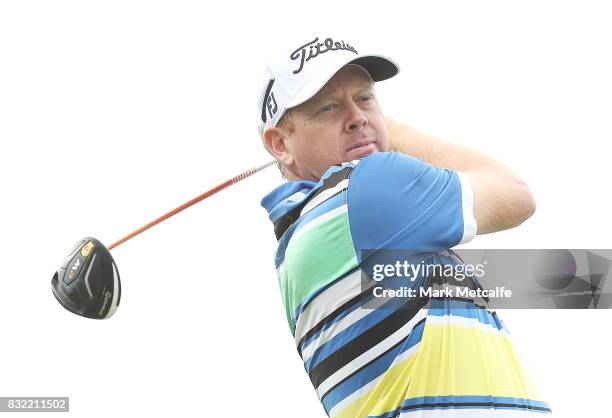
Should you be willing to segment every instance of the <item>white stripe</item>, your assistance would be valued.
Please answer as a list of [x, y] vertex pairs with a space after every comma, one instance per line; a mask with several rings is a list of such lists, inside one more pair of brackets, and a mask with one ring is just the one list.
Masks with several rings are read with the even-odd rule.
[[402, 327], [367, 351], [354, 359], [330, 376], [318, 386], [317, 391], [320, 397], [324, 394], [331, 388], [349, 375], [373, 360], [378, 356], [392, 347], [411, 333], [415, 324], [419, 321], [427, 316], [427, 309], [420, 309], [413, 318]]
[[[330, 326], [325, 331], [321, 332], [317, 339], [308, 344], [302, 351], [302, 358], [304, 359], [304, 363], [308, 362], [315, 351], [335, 336], [374, 311], [373, 309], [358, 308], [337, 322]], [[325, 317], [321, 317], [317, 319], [322, 319]]]
[[[302, 348], [302, 357], [306, 363], [314, 352], [318, 348], [324, 344], [333, 337], [386, 303], [385, 299], [376, 299], [368, 301], [367, 308], [359, 307], [331, 326], [320, 333], [317, 339], [310, 342]], [[315, 304], [330, 313], [347, 301], [359, 294], [362, 289], [360, 288], [353, 294], [347, 295], [348, 297], [332, 295], [325, 295], [325, 299], [318, 299], [324, 294], [317, 296], [316, 301], [312, 301], [311, 304]], [[309, 329], [317, 324], [329, 314], [325, 313], [314, 318], [309, 318], [310, 322], [315, 323]], [[314, 311], [312, 314], [317, 315]], [[328, 309], [331, 307], [335, 309]]]
[[293, 202], [299, 202], [303, 200], [307, 195], [308, 194], [303, 191], [299, 191], [295, 193], [287, 198], [286, 200]]
[[288, 246], [290, 246], [292, 241], [293, 241], [302, 234], [307, 231], [324, 222], [329, 219], [347, 212], [348, 208], [346, 204], [343, 205], [330, 211], [314, 219], [306, 224], [296, 231], [289, 242]]
[[283, 275], [284, 265], [285, 264], [284, 259], [283, 261], [278, 267], [276, 270], [278, 276], [281, 277], [282, 273]]
[[500, 330], [492, 324], [485, 324], [475, 318], [469, 318], [457, 315], [444, 315], [440, 316], [434, 315], [430, 315], [427, 319], [427, 325], [456, 325], [477, 328], [485, 332], [490, 332], [501, 335], [510, 336], [504, 329]]
[[326, 200], [340, 191], [347, 188], [349, 180], [348, 179], [344, 179], [335, 186], [333, 188], [327, 189], [322, 192], [310, 201], [302, 210], [300, 216], [304, 215]]
[[[385, 377], [385, 372], [373, 380], [348, 396], [334, 406], [330, 411], [329, 417], [332, 417], [346, 407], [375, 388], [379, 381]], [[417, 353], [420, 343], [418, 343], [404, 352], [394, 360], [390, 368], [402, 362]]]
[[324, 318], [334, 311], [344, 303], [361, 293], [361, 270], [357, 270], [348, 276], [340, 280], [318, 295], [310, 303], [301, 314], [296, 324], [296, 331], [295, 335], [297, 345], [306, 333], [320, 322]]
[[477, 230], [477, 224], [473, 212], [474, 211], [473, 192], [469, 179], [464, 173], [457, 172], [461, 184], [462, 206], [464, 229], [462, 238], [459, 244], [463, 244], [469, 242], [475, 237]]

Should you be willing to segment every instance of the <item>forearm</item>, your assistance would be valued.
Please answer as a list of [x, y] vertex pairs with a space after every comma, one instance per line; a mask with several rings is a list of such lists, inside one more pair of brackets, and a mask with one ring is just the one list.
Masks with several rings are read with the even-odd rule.
[[535, 201], [526, 183], [509, 169], [499, 162], [483, 153], [465, 146], [453, 144], [419, 132], [407, 125], [388, 120], [390, 143], [391, 149], [410, 155], [432, 165], [442, 168], [446, 168], [461, 172], [468, 177], [474, 193], [474, 213], [478, 226], [478, 234], [485, 234], [515, 227], [531, 216], [535, 210]]
[[513, 175], [508, 169], [492, 158], [483, 153], [465, 146], [447, 142], [435, 137], [420, 132], [408, 125], [387, 119], [387, 123], [389, 128], [390, 146], [391, 149], [412, 156], [429, 164], [442, 168], [447, 168], [465, 173], [474, 170], [480, 170], [486, 167], [493, 169], [506, 170], [508, 174]]

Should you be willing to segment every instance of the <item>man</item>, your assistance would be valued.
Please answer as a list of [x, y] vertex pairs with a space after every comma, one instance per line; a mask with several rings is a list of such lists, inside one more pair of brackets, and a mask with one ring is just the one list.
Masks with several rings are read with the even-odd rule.
[[[542, 402], [516, 359], [505, 328], [495, 313], [475, 301], [421, 299], [385, 302], [372, 310], [373, 287], [364, 286], [360, 270], [370, 253], [396, 249], [423, 249], [433, 251], [435, 260], [458, 262], [446, 249], [471, 240], [475, 234], [490, 233], [517, 226], [533, 214], [536, 205], [526, 184], [503, 165], [479, 152], [431, 138], [383, 115], [373, 84], [397, 75], [399, 67], [385, 56], [361, 55], [346, 40], [318, 37], [293, 48], [268, 68], [269, 76], [260, 100], [261, 121], [260, 130], [266, 148], [276, 159], [287, 181], [261, 200], [273, 224], [278, 243], [276, 265], [287, 318], [306, 369], [328, 416], [333, 417], [516, 417], [551, 411], [546, 403]], [[420, 277], [418, 284], [432, 284], [432, 277]]]

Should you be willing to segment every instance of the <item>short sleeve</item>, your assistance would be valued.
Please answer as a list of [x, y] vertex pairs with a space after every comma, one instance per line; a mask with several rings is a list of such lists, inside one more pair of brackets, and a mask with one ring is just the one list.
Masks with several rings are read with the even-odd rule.
[[355, 167], [350, 179], [347, 194], [348, 209], [351, 232], [357, 254], [363, 249], [447, 249], [470, 240], [475, 236], [477, 228], [473, 213], [473, 193], [466, 175], [451, 170], [437, 168], [410, 156], [396, 152], [372, 154], [361, 160]]

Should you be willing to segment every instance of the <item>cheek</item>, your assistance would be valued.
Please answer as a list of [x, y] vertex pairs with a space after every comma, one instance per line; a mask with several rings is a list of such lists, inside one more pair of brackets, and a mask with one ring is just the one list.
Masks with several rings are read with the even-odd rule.
[[387, 127], [384, 118], [382, 114], [376, 113], [370, 120], [372, 126], [376, 132], [379, 142], [379, 147], [381, 151], [388, 151], [389, 147], [389, 139]]
[[333, 129], [326, 127], [319, 127], [319, 128], [308, 133], [310, 140], [306, 147], [305, 152], [312, 157], [319, 160], [328, 161], [338, 157], [338, 136]]
[[386, 131], [386, 128], [381, 130], [379, 135], [380, 141], [380, 151], [384, 152], [389, 151], [390, 143], [387, 130]]
[[306, 129], [301, 125], [299, 132], [301, 141], [295, 141], [293, 149], [298, 171], [302, 174], [312, 177], [320, 176], [330, 167], [341, 162], [339, 134], [337, 128], [333, 126], [324, 126], [318, 125], [315, 127], [310, 127]]
[[298, 137], [294, 140], [291, 153], [297, 166], [298, 171], [303, 172], [309, 172], [311, 168], [316, 166], [324, 153], [321, 149], [321, 141], [319, 141], [319, 136], [315, 136], [309, 131], [301, 130]]
[[319, 160], [323, 162], [326, 167], [336, 164], [340, 162], [341, 150], [339, 135], [335, 132], [326, 132], [319, 137], [320, 141], [317, 145], [316, 150]]

